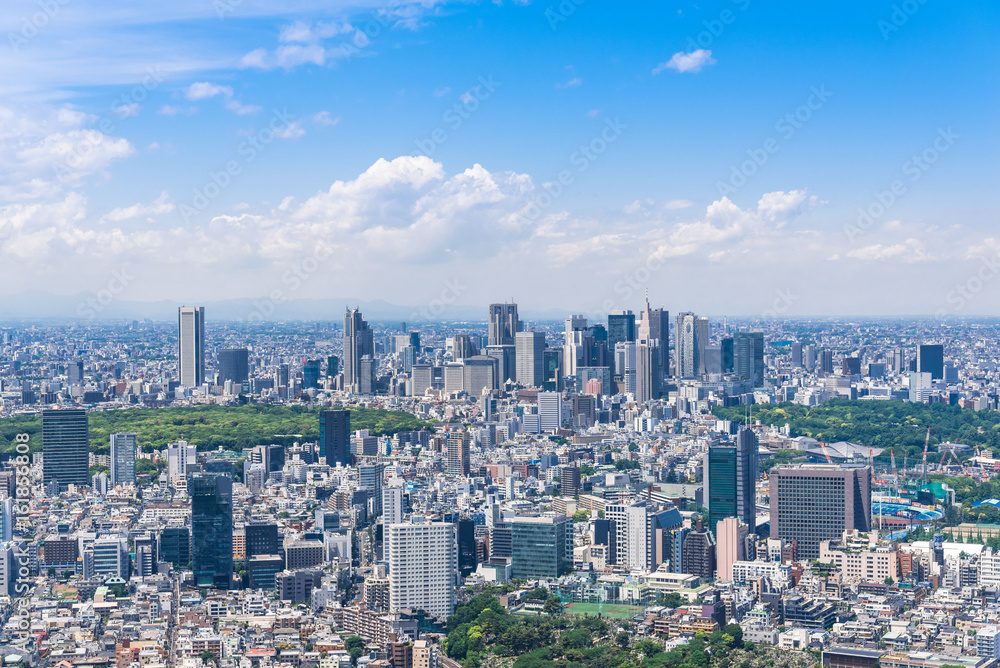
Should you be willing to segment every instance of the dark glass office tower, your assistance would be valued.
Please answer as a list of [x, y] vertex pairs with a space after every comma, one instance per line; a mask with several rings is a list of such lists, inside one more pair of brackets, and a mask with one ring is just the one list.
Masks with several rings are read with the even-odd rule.
[[339, 374], [339, 364], [340, 360], [338, 356], [332, 355], [327, 357], [327, 377], [333, 377]]
[[917, 352], [917, 371], [923, 373], [931, 373], [932, 379], [939, 380], [944, 378], [944, 367], [943, 346], [939, 344], [937, 345], [919, 345]]
[[351, 465], [350, 438], [350, 413], [346, 410], [327, 410], [320, 412], [320, 459], [324, 458], [327, 465], [334, 466], [338, 463], [345, 467]]
[[320, 368], [321, 368], [319, 360], [308, 360], [303, 367], [303, 388], [319, 388]]
[[280, 554], [279, 550], [278, 535], [278, 528], [276, 524], [266, 523], [252, 523], [247, 525], [245, 529], [246, 555], [247, 560], [258, 555], [276, 555]]
[[241, 384], [249, 379], [248, 349], [244, 348], [229, 348], [220, 350], [218, 355], [219, 373], [218, 384], [224, 384], [228, 379], [235, 384]]
[[468, 518], [460, 518], [457, 522], [458, 567], [463, 577], [468, 577], [476, 568], [476, 559], [475, 526], [473, 520]]
[[205, 473], [197, 473], [190, 480], [189, 486], [192, 508], [193, 570], [196, 586], [228, 590], [232, 581], [233, 567], [233, 527], [232, 482], [227, 476]]
[[616, 344], [622, 342], [636, 342], [636, 318], [634, 313], [629, 310], [624, 311], [620, 311], [609, 313], [607, 320], [607, 333], [608, 349], [614, 350]]
[[752, 528], [756, 528], [756, 481], [759, 465], [758, 440], [754, 432], [743, 428], [738, 434], [736, 440], [710, 444], [705, 459], [704, 495], [709, 508], [708, 525], [710, 530], [714, 531], [719, 520], [729, 517], [737, 517]]
[[191, 561], [190, 548], [190, 532], [187, 526], [167, 526], [161, 530], [159, 538], [159, 560], [170, 563], [178, 568], [186, 569]]
[[66, 490], [69, 484], [84, 486], [89, 485], [89, 440], [88, 417], [84, 409], [43, 410], [43, 481], [46, 486], [54, 480], [58, 481], [60, 491]]

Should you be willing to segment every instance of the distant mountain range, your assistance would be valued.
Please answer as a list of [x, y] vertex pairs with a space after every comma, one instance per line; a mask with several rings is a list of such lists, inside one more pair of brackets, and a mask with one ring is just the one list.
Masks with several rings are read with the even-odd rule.
[[[270, 300], [266, 298], [254, 299], [235, 299], [195, 303], [184, 303], [167, 300], [149, 302], [108, 299], [108, 292], [101, 295], [85, 292], [74, 295], [56, 295], [35, 291], [0, 296], [0, 321], [27, 320], [97, 321], [147, 319], [155, 321], [176, 321], [178, 307], [184, 305], [205, 306], [206, 319], [220, 321], [253, 321], [272, 320], [342, 321], [345, 306], [360, 308], [367, 321], [405, 321], [409, 323], [443, 321], [461, 321], [486, 322], [487, 305], [448, 305], [436, 313], [425, 307], [403, 306], [380, 300], [369, 301], [350, 298]], [[559, 308], [541, 312], [523, 311], [520, 318], [544, 321], [562, 321], [569, 313]]]

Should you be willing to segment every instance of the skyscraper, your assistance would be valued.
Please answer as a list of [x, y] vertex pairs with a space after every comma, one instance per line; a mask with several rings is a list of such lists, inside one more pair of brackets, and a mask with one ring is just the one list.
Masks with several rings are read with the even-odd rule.
[[387, 560], [390, 550], [391, 538], [387, 528], [393, 524], [403, 523], [404, 507], [403, 500], [404, 492], [403, 481], [398, 478], [391, 478], [382, 489], [383, 552]]
[[489, 316], [488, 345], [514, 345], [515, 335], [524, 328], [519, 320], [516, 303], [496, 303], [489, 306]]
[[43, 430], [43, 482], [46, 486], [56, 479], [62, 492], [70, 484], [85, 486], [89, 485], [89, 433], [87, 412], [82, 409], [49, 409], [42, 412]]
[[659, 339], [640, 339], [635, 348], [636, 369], [635, 374], [635, 398], [637, 402], [643, 403], [660, 398], [662, 390], [663, 374], [661, 365], [662, 361]]
[[196, 446], [190, 445], [185, 441], [169, 442], [167, 447], [168, 469], [168, 476], [171, 481], [186, 477], [188, 464], [196, 464], [197, 454]]
[[449, 433], [447, 439], [447, 463], [449, 475], [468, 476], [470, 472], [469, 447], [470, 439], [467, 431], [455, 431]]
[[136, 467], [137, 449], [135, 433], [113, 433], [110, 437], [110, 454], [109, 458], [110, 470], [110, 482], [112, 486], [135, 484], [136, 478]]
[[754, 530], [756, 526], [756, 481], [759, 467], [758, 438], [752, 430], [743, 428], [734, 440], [716, 442], [709, 445], [704, 464], [704, 497], [707, 501], [709, 529], [713, 531], [720, 520], [729, 517], [737, 517]]
[[319, 413], [320, 425], [320, 440], [319, 445], [320, 451], [319, 455], [321, 459], [325, 459], [327, 465], [333, 467], [339, 464], [347, 468], [352, 463], [350, 447], [350, 413], [346, 410], [324, 410]]
[[320, 360], [316, 359], [317, 360], [308, 360], [303, 367], [303, 388], [318, 388], [321, 369]]
[[755, 387], [763, 386], [765, 369], [763, 360], [764, 350], [764, 340], [762, 332], [740, 332], [734, 336], [734, 372], [741, 378], [753, 381]]
[[540, 332], [529, 331], [527, 332], [518, 332], [515, 337], [516, 343], [516, 372], [518, 384], [528, 387], [541, 387], [544, 379], [544, 360], [545, 338], [544, 333]]
[[389, 551], [387, 559], [389, 566], [389, 588], [390, 610], [397, 611], [408, 608], [422, 610], [430, 615], [445, 617], [453, 614], [455, 603], [455, 571], [457, 567], [457, 558], [455, 525], [451, 523], [432, 523], [418, 515], [409, 523], [400, 523], [387, 525]]
[[344, 388], [355, 393], [362, 393], [362, 359], [367, 356], [374, 360], [375, 356], [373, 333], [368, 324], [364, 319], [359, 309], [348, 309], [345, 314], [344, 323], [344, 346], [343, 357], [344, 379]]
[[930, 373], [933, 380], [940, 380], [944, 378], [944, 369], [943, 346], [939, 344], [935, 345], [919, 345], [917, 351], [917, 373]]
[[666, 375], [669, 371], [669, 330], [670, 324], [668, 311], [662, 307], [655, 309], [650, 308], [647, 296], [644, 308], [640, 315], [640, 320], [637, 331], [637, 340], [656, 341], [660, 357], [659, 364], [661, 374]]
[[280, 555], [277, 524], [264, 522], [253, 522], [245, 526], [245, 551], [247, 560], [259, 555]]
[[699, 317], [692, 313], [687, 312], [677, 314], [675, 340], [676, 376], [684, 378], [692, 378], [703, 375], [705, 371], [705, 363], [704, 356], [709, 337], [709, 322], [707, 318]]
[[573, 533], [572, 522], [562, 514], [553, 515], [549, 514], [535, 517], [519, 516], [511, 520], [512, 568], [513, 577], [518, 579], [539, 578], [557, 578], [571, 571], [573, 563]]
[[197, 473], [192, 476], [189, 490], [192, 514], [193, 570], [196, 586], [220, 589], [228, 589], [232, 583], [233, 565], [233, 526], [232, 481], [226, 476], [207, 473]]
[[[634, 342], [636, 339], [636, 323], [635, 314], [628, 310], [611, 312], [607, 318], [608, 350], [613, 353], [616, 348], [616, 344], [624, 342]], [[624, 368], [614, 367], [614, 373], [620, 375], [624, 373]]]
[[204, 317], [204, 307], [182, 307], [178, 311], [178, 365], [180, 386], [189, 388], [200, 386], [204, 381], [205, 326]]
[[770, 470], [770, 538], [789, 541], [798, 540], [798, 557], [805, 559], [818, 559], [820, 540], [839, 540], [845, 530], [871, 531], [871, 468], [822, 464], [807, 464], [795, 466], [777, 466]]
[[247, 381], [249, 377], [249, 356], [247, 348], [227, 348], [219, 351], [218, 355], [219, 373], [219, 384], [224, 384], [227, 380], [239, 385]]
[[565, 320], [563, 364], [562, 375], [566, 378], [575, 377], [577, 366], [587, 366], [587, 352], [592, 344], [592, 336], [587, 327], [587, 319], [581, 315], [573, 315]]
[[539, 418], [539, 427], [542, 432], [551, 432], [562, 428], [562, 395], [558, 392], [539, 392], [537, 396], [537, 403]]

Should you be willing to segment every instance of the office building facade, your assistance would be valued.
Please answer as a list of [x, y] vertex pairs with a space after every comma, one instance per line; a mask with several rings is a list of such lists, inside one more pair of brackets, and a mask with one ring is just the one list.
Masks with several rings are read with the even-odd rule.
[[232, 583], [233, 565], [233, 525], [232, 480], [224, 476], [207, 473], [197, 473], [192, 476], [189, 487], [192, 516], [192, 542], [193, 546], [192, 565], [196, 586], [220, 589], [228, 589]]
[[110, 448], [109, 459], [110, 469], [109, 473], [111, 486], [126, 485], [134, 485], [136, 481], [136, 468], [137, 446], [135, 433], [115, 433], [110, 435]]
[[46, 486], [57, 480], [60, 491], [65, 491], [70, 484], [81, 486], [89, 485], [89, 432], [87, 412], [82, 409], [51, 409], [42, 411], [43, 451], [43, 482]]
[[204, 307], [180, 307], [178, 311], [178, 369], [180, 386], [189, 388], [200, 386], [204, 381], [205, 341], [205, 334]]
[[329, 466], [334, 467], [338, 464], [345, 467], [350, 466], [352, 462], [350, 439], [350, 412], [346, 410], [324, 410], [319, 413], [320, 425], [319, 457]]
[[844, 466], [824, 464], [809, 464], [797, 466], [777, 466], [770, 471], [770, 538], [797, 542], [799, 558], [814, 559], [819, 557], [821, 540], [838, 541], [846, 530], [871, 531], [871, 469], [867, 467]]
[[431, 615], [445, 617], [453, 613], [455, 604], [455, 573], [458, 566], [455, 525], [451, 523], [431, 523], [420, 517], [415, 517], [413, 522], [387, 525], [390, 548], [388, 557], [390, 588], [389, 597], [391, 610], [396, 611], [409, 608], [423, 611]]

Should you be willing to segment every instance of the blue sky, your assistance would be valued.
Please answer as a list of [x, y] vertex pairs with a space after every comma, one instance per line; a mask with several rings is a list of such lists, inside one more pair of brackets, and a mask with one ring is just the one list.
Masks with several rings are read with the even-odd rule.
[[[356, 297], [419, 306], [438, 298], [448, 281], [459, 281], [458, 303], [483, 303], [512, 296], [529, 308], [592, 312], [638, 306], [640, 288], [673, 310], [755, 315], [782, 301], [781, 314], [990, 314], [1000, 306], [990, 267], [1000, 248], [995, 201], [1000, 10], [994, 2], [884, 2], [795, 3], [746, 0], [701, 3], [509, 2], [282, 3], [246, 0], [189, 0], [142, 8], [89, 0], [15, 1], [0, 21], [0, 214], [6, 293], [34, 289], [63, 294], [103, 289], [117, 269], [133, 275], [120, 298], [202, 300], [282, 294], [282, 298]], [[873, 215], [859, 224], [859, 208]]]

